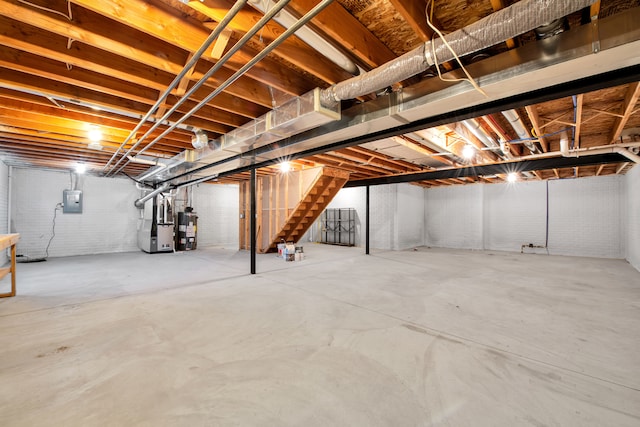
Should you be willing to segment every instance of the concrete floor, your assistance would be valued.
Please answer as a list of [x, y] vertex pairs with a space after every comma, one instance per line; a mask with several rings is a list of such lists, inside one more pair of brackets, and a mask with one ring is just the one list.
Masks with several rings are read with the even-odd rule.
[[63, 258], [18, 266], [18, 297], [0, 300], [0, 426], [600, 426], [639, 426], [640, 414], [640, 274], [624, 261], [420, 248], [416, 251], [362, 253], [362, 249], [305, 245], [306, 261], [288, 264], [272, 255], [258, 256], [258, 275], [248, 276], [248, 254], [221, 249], [202, 249], [186, 253], [152, 255], [133, 253]]

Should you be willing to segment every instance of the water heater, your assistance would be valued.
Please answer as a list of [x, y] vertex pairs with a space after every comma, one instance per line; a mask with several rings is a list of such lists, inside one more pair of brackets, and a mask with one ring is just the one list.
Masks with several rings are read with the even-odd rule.
[[186, 208], [184, 212], [178, 212], [177, 219], [176, 246], [176, 250], [180, 251], [195, 250], [197, 246], [197, 215], [188, 208]]

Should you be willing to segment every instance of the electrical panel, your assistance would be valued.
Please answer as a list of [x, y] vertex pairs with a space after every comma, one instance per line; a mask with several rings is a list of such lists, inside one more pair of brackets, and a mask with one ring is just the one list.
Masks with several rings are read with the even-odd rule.
[[63, 213], [82, 213], [82, 190], [63, 190]]

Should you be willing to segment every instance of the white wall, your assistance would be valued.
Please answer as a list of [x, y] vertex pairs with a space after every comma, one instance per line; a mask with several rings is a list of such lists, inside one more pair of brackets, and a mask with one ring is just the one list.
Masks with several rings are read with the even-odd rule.
[[[441, 187], [426, 190], [425, 201], [425, 244], [436, 247], [520, 251], [523, 244], [544, 245], [546, 237], [546, 181], [535, 181], [510, 184], [479, 184], [464, 186]], [[625, 244], [623, 223], [625, 212], [623, 208], [627, 196], [624, 191], [623, 177], [616, 176], [598, 177], [549, 181], [549, 253], [554, 254], [612, 258], [623, 258]]]
[[[364, 186], [357, 188], [344, 188], [339, 191], [328, 206], [328, 208], [354, 208], [356, 213], [355, 224], [355, 246], [364, 246], [364, 235], [366, 223], [366, 195]], [[313, 241], [320, 241], [320, 220], [318, 220], [307, 234], [303, 237], [302, 242], [309, 240], [310, 234]]]
[[624, 224], [624, 208], [626, 196], [624, 190], [624, 176], [610, 175], [609, 176], [549, 181], [550, 209], [549, 247], [551, 252], [555, 254], [613, 258], [624, 258], [624, 248], [626, 244], [623, 234]]
[[[423, 245], [424, 213], [424, 188], [407, 184], [394, 184], [392, 185], [382, 185], [370, 187], [370, 249], [400, 250]], [[354, 208], [356, 212], [356, 227], [355, 246], [365, 247], [366, 217], [366, 191], [364, 187], [348, 188], [340, 190], [327, 208]], [[314, 226], [314, 240], [319, 242], [319, 220]], [[301, 241], [307, 241], [310, 233], [306, 234]]]
[[[52, 257], [115, 252], [138, 251], [137, 234], [139, 211], [133, 204], [142, 194], [131, 180], [80, 175], [77, 188], [83, 191], [83, 214], [63, 214], [60, 208], [56, 213], [55, 236], [51, 242], [48, 255]], [[17, 253], [32, 258], [45, 257], [47, 244], [52, 235], [54, 209], [57, 204], [62, 202], [62, 190], [71, 188], [70, 173], [36, 169], [14, 168], [12, 192], [12, 230], [21, 234], [21, 240], [17, 247]], [[221, 246], [231, 248], [238, 248], [238, 186], [202, 184], [191, 187], [193, 208], [198, 213], [198, 247]], [[2, 184], [4, 175], [0, 167], [0, 213], [2, 210]], [[176, 205], [184, 207], [186, 200], [180, 200]], [[0, 228], [7, 223], [6, 218], [0, 223]]]
[[438, 247], [473, 249], [483, 249], [484, 245], [483, 238], [483, 185], [477, 185], [459, 186], [454, 188], [450, 187], [437, 187], [425, 190], [425, 213], [424, 240], [426, 245]]
[[546, 231], [546, 189], [545, 182], [535, 181], [537, 182], [520, 182], [512, 184], [498, 184], [482, 185], [483, 198], [484, 248], [493, 250], [514, 251], [520, 251], [522, 244], [544, 245]]
[[[130, 251], [138, 250], [136, 242], [136, 235], [138, 211], [134, 206], [134, 200], [139, 197], [139, 192], [131, 181], [127, 179], [97, 177], [86, 175], [79, 175], [77, 190], [83, 190], [83, 214], [63, 214], [61, 209], [56, 210], [55, 235], [49, 249], [49, 256], [53, 257], [78, 255]], [[35, 169], [13, 168], [12, 189], [12, 232], [21, 233], [21, 239], [17, 246], [17, 253], [32, 258], [38, 258], [46, 256], [46, 248], [52, 235], [54, 211], [57, 204], [62, 202], [62, 190], [71, 188], [70, 173]]]
[[424, 201], [425, 193], [425, 189], [419, 186], [404, 184], [397, 185], [397, 238], [395, 244], [394, 249], [401, 250], [424, 245], [424, 239], [425, 221], [424, 223], [425, 207]]
[[[398, 229], [397, 208], [397, 185], [382, 185], [370, 187], [370, 248], [383, 249], [395, 249], [396, 243], [395, 237]], [[364, 247], [364, 240], [358, 245]]]
[[625, 233], [626, 241], [626, 258], [636, 269], [640, 271], [640, 166], [636, 165], [625, 177], [625, 191], [626, 207], [625, 205], [626, 227]]
[[197, 231], [198, 247], [215, 246], [220, 246], [231, 249], [237, 249], [239, 242], [239, 190], [238, 185], [232, 184], [228, 185], [216, 184], [200, 184], [193, 187], [193, 207], [198, 216], [198, 226]]

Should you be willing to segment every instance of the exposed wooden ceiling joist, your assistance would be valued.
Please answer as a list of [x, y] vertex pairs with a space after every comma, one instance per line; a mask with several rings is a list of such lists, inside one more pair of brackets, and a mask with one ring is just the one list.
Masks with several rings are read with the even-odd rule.
[[[17, 163], [23, 149], [22, 162], [43, 165], [48, 152], [52, 167], [66, 167], [65, 156], [73, 163], [82, 155], [94, 163], [105, 162], [151, 108], [235, 2], [228, 0], [181, 1], [177, 0], [71, 0], [71, 20], [44, 7], [66, 14], [67, 0], [0, 0], [0, 138], [4, 141], [0, 151]], [[216, 138], [284, 103], [293, 96], [346, 79], [351, 75], [297, 37], [293, 37], [183, 122], [183, 129], [173, 129], [146, 152], [145, 158], [166, 159], [191, 147], [193, 129], [204, 129], [210, 138]], [[301, 159], [301, 167], [327, 164], [350, 172], [353, 179], [441, 169], [457, 165], [465, 142], [475, 146], [479, 154], [468, 164], [477, 165], [530, 154], [501, 114], [477, 119], [485, 136], [509, 143], [509, 157], [496, 147], [486, 147], [458, 123], [451, 123], [448, 142], [415, 139], [425, 130]], [[425, 18], [428, 0], [337, 0], [306, 25], [364, 69], [376, 68], [432, 37]], [[558, 150], [561, 129], [573, 128], [576, 148], [589, 148], [619, 142], [622, 135], [628, 141], [635, 137], [631, 130], [640, 127], [637, 102], [640, 92], [637, 83], [577, 95], [575, 108], [570, 97], [527, 106], [519, 111], [526, 130], [534, 129], [543, 152]], [[247, 5], [220, 39], [216, 58], [211, 57], [212, 46], [154, 113], [153, 118], [161, 118], [184, 92], [190, 97], [168, 120], [178, 121], [285, 29], [272, 21], [195, 92], [189, 90], [263, 14]], [[433, 19], [447, 34], [516, 2], [503, 0], [476, 2], [435, 2]], [[533, 171], [528, 179], [540, 179], [625, 173], [632, 165], [613, 164]], [[602, 25], [607, 17], [632, 7], [622, 0], [608, 0], [583, 11], [583, 19], [569, 18], [570, 27], [589, 25], [587, 12]], [[427, 186], [499, 181], [505, 177], [453, 177], [419, 183]], [[87, 126], [103, 127], [102, 152], [90, 151], [86, 134]], [[316, 5], [318, 0], [294, 0], [286, 8], [298, 17]], [[531, 32], [507, 42], [509, 48], [536, 42]], [[141, 149], [167, 129], [163, 123], [140, 145]], [[501, 44], [481, 51], [483, 58], [506, 50]], [[130, 148], [153, 123], [145, 123], [125, 148]], [[130, 164], [124, 169], [129, 174], [145, 170], [146, 165]], [[425, 73], [405, 82], [410, 85], [428, 77]], [[346, 108], [364, 99], [343, 103]], [[400, 85], [392, 85], [392, 91], [400, 91]], [[449, 151], [453, 156], [439, 154]]]

